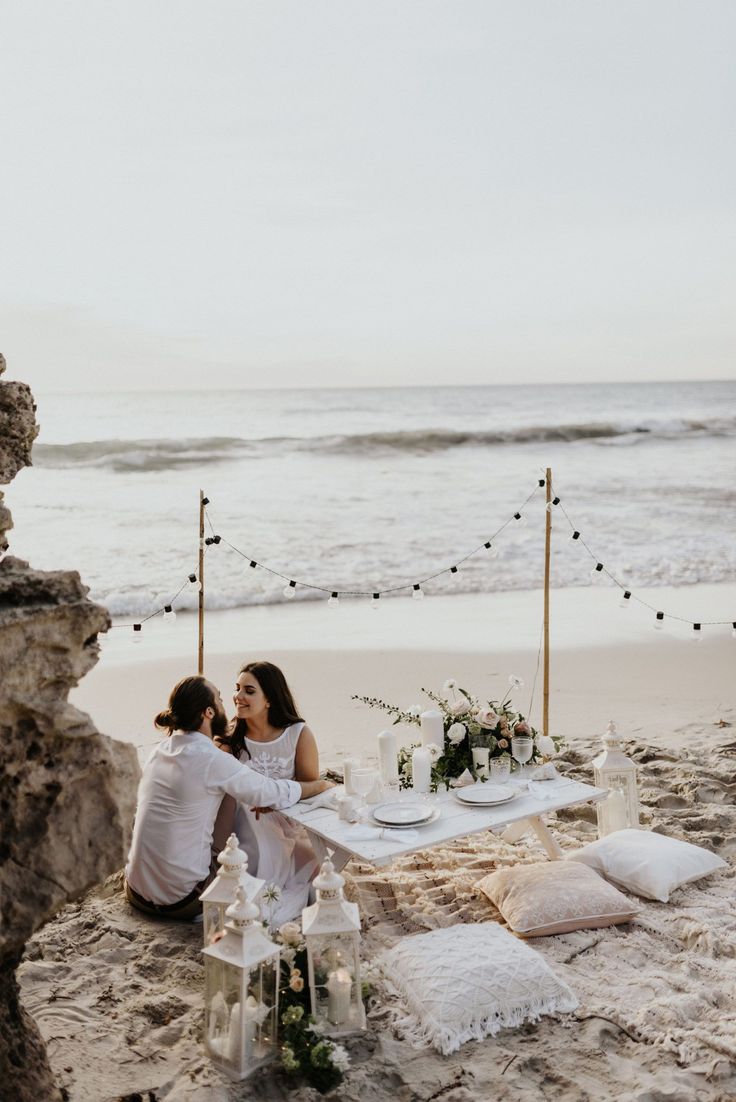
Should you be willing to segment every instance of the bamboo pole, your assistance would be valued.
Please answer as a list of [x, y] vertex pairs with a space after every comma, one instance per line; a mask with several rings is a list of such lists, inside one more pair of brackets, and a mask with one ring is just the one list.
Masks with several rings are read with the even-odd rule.
[[199, 524], [198, 597], [198, 673], [203, 676], [204, 670], [204, 561], [205, 503], [205, 493], [200, 489]]
[[[543, 732], [544, 736], [549, 736], [549, 679], [550, 667], [549, 636], [550, 573], [551, 537], [552, 518], [551, 510], [545, 509], [545, 564], [544, 587], [544, 636], [543, 643], [544, 647], [543, 688]], [[551, 468], [546, 468], [546, 502], [548, 506], [552, 499], [552, 475]]]

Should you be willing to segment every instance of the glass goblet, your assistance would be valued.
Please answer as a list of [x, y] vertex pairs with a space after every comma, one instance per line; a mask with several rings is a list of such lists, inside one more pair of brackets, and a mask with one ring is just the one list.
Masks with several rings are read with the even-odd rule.
[[532, 758], [533, 750], [533, 738], [528, 735], [513, 735], [511, 742], [512, 755], [519, 767], [519, 779], [525, 780], [525, 773], [524, 764]]
[[351, 770], [351, 784], [352, 790], [361, 798], [362, 809], [365, 809], [366, 805], [365, 797], [369, 794], [374, 785], [377, 775], [376, 769], [372, 767], [362, 767]]
[[504, 783], [508, 781], [510, 777], [511, 767], [511, 757], [507, 754], [503, 754], [499, 756], [492, 758], [490, 762], [490, 774], [492, 782]]

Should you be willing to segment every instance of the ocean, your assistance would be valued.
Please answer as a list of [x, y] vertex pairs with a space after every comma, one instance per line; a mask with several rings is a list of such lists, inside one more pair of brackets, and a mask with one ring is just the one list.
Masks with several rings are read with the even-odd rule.
[[[15, 518], [10, 550], [42, 569], [78, 569], [96, 599], [118, 617], [137, 619], [168, 603], [184, 584], [175, 608], [194, 608], [197, 592], [185, 582], [197, 559], [199, 488], [209, 497], [207, 534], [222, 536], [206, 553], [206, 594], [209, 608], [228, 608], [285, 601], [285, 580], [249, 564], [252, 559], [297, 582], [325, 588], [327, 594], [297, 583], [294, 599], [326, 599], [330, 591], [372, 591], [406, 587], [395, 596], [409, 596], [418, 581], [426, 594], [531, 589], [543, 584], [545, 502], [537, 481], [550, 466], [561, 505], [553, 511], [553, 586], [613, 584], [589, 574], [596, 559], [630, 588], [733, 581], [736, 570], [736, 382], [685, 383], [556, 385], [374, 389], [253, 390], [36, 395], [40, 428], [32, 468], [20, 473], [5, 495]], [[582, 533], [582, 541], [570, 542], [571, 524]], [[522, 509], [525, 524], [511, 520]], [[495, 557], [482, 545], [492, 539]]]

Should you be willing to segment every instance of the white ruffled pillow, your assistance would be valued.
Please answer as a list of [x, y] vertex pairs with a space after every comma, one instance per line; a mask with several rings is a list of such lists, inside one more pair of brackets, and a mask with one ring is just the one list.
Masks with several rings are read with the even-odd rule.
[[444, 1055], [455, 1052], [464, 1042], [497, 1034], [502, 1028], [518, 1026], [527, 1021], [537, 1021], [542, 1015], [573, 1011], [579, 1003], [569, 987], [556, 976], [539, 954], [495, 923], [460, 925], [404, 938], [378, 960], [387, 987], [400, 994], [410, 1013], [394, 1021], [398, 1030], [415, 1048], [430, 1043]]
[[617, 885], [644, 897], [667, 903], [674, 890], [726, 866], [726, 862], [708, 850], [683, 841], [649, 831], [636, 829], [624, 829], [613, 833], [574, 852], [567, 855], [567, 859], [583, 862]]

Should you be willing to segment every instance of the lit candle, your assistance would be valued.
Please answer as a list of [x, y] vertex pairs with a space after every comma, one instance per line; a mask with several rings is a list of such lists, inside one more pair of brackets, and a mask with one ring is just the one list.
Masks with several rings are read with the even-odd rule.
[[423, 747], [432, 744], [438, 745], [442, 750], [444, 747], [444, 725], [442, 715], [438, 710], [429, 710], [421, 714], [421, 742]]
[[489, 775], [489, 765], [490, 749], [486, 747], [474, 747], [472, 750], [472, 757], [473, 763], [477, 776], [482, 780], [487, 779]]
[[384, 730], [378, 734], [378, 745], [381, 779], [386, 785], [398, 784], [399, 780], [398, 759], [398, 748], [396, 732], [389, 730]]
[[344, 773], [344, 783], [345, 793], [349, 795], [354, 795], [356, 794], [352, 788], [351, 783], [351, 771], [360, 767], [360, 759], [355, 757], [350, 758], [346, 758], [343, 763]]
[[327, 981], [328, 999], [328, 1018], [333, 1024], [338, 1026], [343, 1024], [349, 1020], [350, 1014], [352, 979], [346, 968], [340, 968], [330, 974]]
[[412, 755], [412, 786], [415, 792], [422, 793], [427, 793], [430, 791], [431, 779], [432, 757], [429, 750], [423, 746], [414, 749]]
[[628, 828], [628, 814], [625, 794], [621, 788], [615, 788], [610, 793], [607, 802], [608, 815], [610, 832]]

